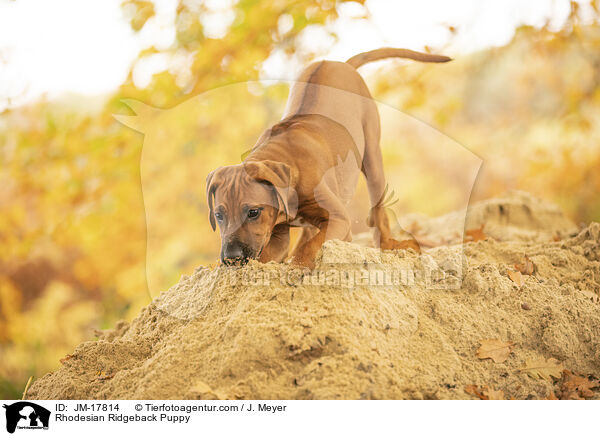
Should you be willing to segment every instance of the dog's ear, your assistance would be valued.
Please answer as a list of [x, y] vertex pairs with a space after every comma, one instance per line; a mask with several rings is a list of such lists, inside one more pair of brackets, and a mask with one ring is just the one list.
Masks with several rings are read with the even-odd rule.
[[214, 232], [216, 229], [216, 221], [214, 215], [214, 203], [215, 191], [218, 185], [215, 175], [219, 170], [219, 168], [208, 174], [206, 181], [206, 188], [207, 202], [209, 210], [209, 219], [211, 226]]
[[294, 188], [296, 177], [290, 166], [284, 163], [268, 160], [263, 161], [256, 161], [244, 162], [244, 168], [249, 176], [260, 182], [265, 182], [273, 187], [276, 194], [279, 206], [279, 211], [284, 213], [286, 220], [296, 215], [298, 206], [298, 199], [297, 194]]

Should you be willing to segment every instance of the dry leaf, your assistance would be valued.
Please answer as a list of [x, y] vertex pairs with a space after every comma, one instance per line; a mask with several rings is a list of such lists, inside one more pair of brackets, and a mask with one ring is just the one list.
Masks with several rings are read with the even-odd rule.
[[112, 374], [107, 375], [105, 372], [106, 371], [101, 371], [97, 374], [98, 376], [98, 380], [103, 381], [111, 379], [114, 377], [114, 373]]
[[464, 391], [469, 394], [477, 397], [483, 400], [487, 397], [481, 392], [480, 388], [476, 385], [468, 385], [464, 387]]
[[496, 363], [500, 363], [505, 361], [508, 357], [511, 352], [511, 348], [515, 343], [502, 341], [499, 339], [486, 339], [479, 341], [481, 345], [477, 352], [477, 357], [480, 359], [485, 359], [490, 358]]
[[486, 385], [481, 387], [477, 385], [467, 385], [464, 389], [466, 393], [477, 397], [482, 400], [503, 400], [505, 399], [503, 391], [499, 390], [495, 390]]
[[563, 377], [559, 395], [561, 400], [579, 400], [581, 399], [592, 398], [594, 394], [591, 389], [600, 387], [600, 382], [591, 380], [587, 377], [575, 374], [570, 371], [566, 370], [563, 373]]
[[484, 386], [483, 389], [482, 393], [486, 396], [488, 400], [503, 400], [505, 399], [504, 394], [504, 392], [500, 390], [495, 390], [487, 386]]
[[488, 236], [484, 233], [484, 228], [485, 224], [482, 224], [480, 228], [467, 230], [465, 231], [466, 235], [464, 241], [467, 242], [475, 242], [487, 239]]
[[558, 379], [560, 378], [563, 370], [564, 369], [561, 363], [554, 358], [546, 359], [540, 358], [542, 359], [528, 359], [525, 363], [525, 367], [520, 369], [521, 372], [526, 372], [530, 377], [543, 379], [551, 382], [551, 377]]
[[519, 288], [523, 286], [525, 282], [524, 283], [524, 278], [520, 271], [513, 271], [509, 270], [508, 272], [508, 276]]
[[531, 275], [536, 271], [536, 267], [534, 263], [530, 260], [528, 256], [525, 256], [522, 263], [514, 265], [515, 269], [524, 275]]
[[549, 400], [558, 400], [558, 399], [555, 394], [554, 391], [551, 391], [549, 395], [544, 399]]
[[63, 364], [67, 361], [77, 356], [74, 354], [68, 354], [63, 358], [62, 358], [59, 360], [61, 364]]

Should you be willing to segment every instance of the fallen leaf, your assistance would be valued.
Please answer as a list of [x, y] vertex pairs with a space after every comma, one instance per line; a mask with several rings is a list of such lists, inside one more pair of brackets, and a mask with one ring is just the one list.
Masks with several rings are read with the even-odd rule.
[[512, 351], [511, 347], [515, 344], [511, 342], [506, 342], [499, 339], [485, 339], [480, 341], [481, 345], [477, 352], [477, 357], [480, 359], [485, 359], [490, 358], [496, 363], [504, 362]]
[[557, 379], [561, 378], [561, 374], [564, 369], [560, 362], [553, 358], [546, 359], [542, 358], [540, 359], [527, 359], [524, 367], [519, 370], [522, 372], [526, 372], [530, 377], [543, 379], [549, 381], [553, 378]]
[[63, 358], [62, 358], [59, 360], [61, 364], [63, 364], [67, 361], [75, 357], [77, 355], [73, 354], [68, 354]]
[[523, 286], [525, 282], [524, 281], [524, 276], [520, 273], [522, 272], [509, 270], [508, 272], [508, 276], [519, 288]]
[[530, 260], [528, 256], [525, 256], [522, 262], [522, 263], [514, 265], [515, 269], [521, 273], [522, 274], [527, 275], [531, 275], [536, 271], [536, 267], [534, 263]]
[[503, 391], [499, 390], [495, 390], [486, 385], [485, 386], [471, 385], [467, 385], [464, 389], [466, 393], [477, 397], [482, 400], [503, 400], [505, 399]]
[[549, 395], [544, 399], [549, 400], [558, 400], [558, 399], [555, 394], [554, 391], [551, 391]]
[[465, 231], [466, 235], [464, 239], [465, 242], [475, 242], [487, 239], [488, 236], [484, 233], [484, 228], [485, 224], [483, 224], [477, 229], [473, 229], [467, 230]]
[[481, 392], [480, 388], [476, 385], [469, 385], [465, 386], [464, 391], [469, 394], [477, 397], [482, 400], [486, 399], [486, 396]]
[[495, 390], [487, 386], [484, 386], [483, 389], [482, 393], [486, 396], [488, 400], [503, 400], [505, 399], [504, 394], [504, 392], [500, 390]]
[[600, 387], [600, 382], [592, 380], [584, 376], [575, 374], [568, 370], [564, 370], [562, 382], [560, 390], [560, 400], [577, 400], [589, 398], [593, 398], [594, 394], [591, 389], [598, 388]]
[[111, 379], [114, 377], [114, 374], [110, 374], [108, 375], [104, 372], [106, 371], [100, 371], [98, 374], [98, 380], [103, 381]]

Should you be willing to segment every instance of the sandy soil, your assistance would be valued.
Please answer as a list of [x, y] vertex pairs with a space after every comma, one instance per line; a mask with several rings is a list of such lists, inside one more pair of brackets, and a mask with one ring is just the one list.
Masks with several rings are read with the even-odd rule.
[[[58, 370], [34, 382], [26, 397], [32, 399], [465, 399], [494, 397], [534, 399], [562, 396], [600, 398], [599, 389], [593, 386], [600, 374], [600, 223], [579, 229], [555, 207], [522, 193], [513, 194], [476, 204], [469, 211], [466, 229], [483, 227], [488, 239], [461, 245], [463, 221], [458, 213], [432, 219], [418, 216], [404, 217], [401, 224], [430, 246], [421, 256], [413, 252], [382, 252], [364, 245], [369, 238], [359, 235], [356, 243], [328, 242], [319, 256], [317, 272], [303, 275], [285, 265], [252, 263], [244, 268], [201, 267], [154, 300], [131, 323], [119, 322], [113, 330], [102, 332], [97, 340], [80, 344]], [[497, 339], [511, 343], [503, 360], [479, 359], [480, 340]], [[572, 387], [563, 368], [583, 376], [592, 387], [584, 394]], [[559, 368], [554, 377], [522, 369], [540, 365], [544, 361]], [[533, 273], [515, 278], [516, 266], [527, 256], [533, 263]]]

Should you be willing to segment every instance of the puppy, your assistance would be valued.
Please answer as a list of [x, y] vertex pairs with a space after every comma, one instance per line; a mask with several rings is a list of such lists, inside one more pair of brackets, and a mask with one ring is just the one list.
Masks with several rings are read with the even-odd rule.
[[446, 62], [452, 59], [445, 56], [422, 53], [404, 49], [384, 48], [355, 55], [346, 62], [320, 61], [307, 67], [292, 87], [282, 121], [264, 132], [241, 164], [221, 167], [210, 173], [207, 178], [207, 197], [210, 223], [214, 231], [219, 226], [221, 237], [221, 261], [226, 264], [243, 263], [256, 257], [262, 262], [285, 260], [289, 253], [290, 227], [302, 226], [300, 237], [291, 253], [292, 263], [312, 268], [316, 254], [324, 242], [330, 239], [351, 240], [351, 222], [346, 208], [353, 196], [360, 171], [364, 174], [367, 182], [371, 206], [368, 222], [375, 230], [375, 245], [384, 250], [412, 248], [419, 252], [419, 246], [413, 241], [397, 241], [392, 238], [388, 219], [383, 205], [386, 189], [380, 145], [380, 123], [378, 111], [364, 81], [356, 69], [366, 63], [390, 57], [406, 58], [424, 62]]

